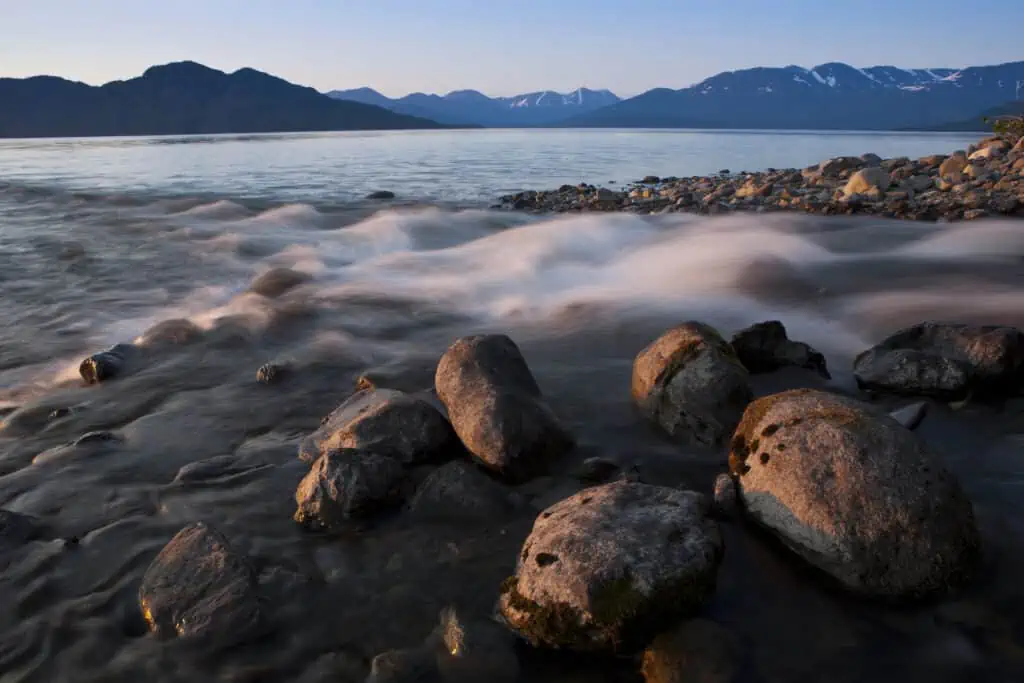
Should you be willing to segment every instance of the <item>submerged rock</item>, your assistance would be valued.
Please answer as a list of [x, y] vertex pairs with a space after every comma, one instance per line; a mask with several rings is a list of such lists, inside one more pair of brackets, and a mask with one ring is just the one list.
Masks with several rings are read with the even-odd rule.
[[439, 362], [435, 376], [435, 387], [450, 416], [452, 425], [469, 452], [485, 466], [512, 480], [527, 479], [546, 468], [550, 460], [559, 457], [573, 447], [574, 440], [544, 401], [539, 388], [516, 344], [506, 335], [479, 335], [457, 339], [447, 350]]
[[792, 550], [854, 592], [866, 596], [890, 598], [913, 597], [939, 591], [959, 581], [970, 571], [981, 543], [971, 504], [952, 475], [945, 471], [913, 433], [870, 406], [848, 398], [811, 390], [794, 390], [759, 399], [749, 406], [736, 432], [729, 458], [730, 468], [738, 479], [740, 498], [747, 515], [777, 535]]
[[738, 680], [741, 652], [738, 644], [730, 631], [717, 623], [703, 619], [695, 619], [684, 623], [672, 631], [659, 635], [645, 650], [642, 661], [642, 673], [646, 683], [732, 683]]
[[736, 483], [733, 477], [726, 473], [722, 473], [717, 476], [714, 482], [713, 496], [714, 506], [716, 511], [725, 517], [731, 517], [735, 515], [738, 508]]
[[266, 363], [257, 369], [256, 380], [258, 383], [267, 385], [279, 383], [289, 374], [291, 369], [289, 365], [282, 363]]
[[441, 679], [434, 654], [427, 647], [388, 651], [375, 656], [372, 661], [370, 673], [365, 683], [444, 683]]
[[792, 366], [813, 370], [826, 379], [831, 378], [825, 358], [822, 354], [805, 343], [789, 340], [785, 327], [779, 320], [759, 323], [738, 332], [733, 336], [731, 344], [741, 363], [753, 374], [770, 372], [786, 366]]
[[723, 340], [716, 330], [702, 323], [691, 321], [670, 329], [641, 352], [634, 361], [632, 377], [632, 397], [642, 413], [676, 439], [704, 446], [715, 446], [728, 438], [752, 397], [747, 369], [741, 364], [731, 346]]
[[400, 500], [405, 473], [400, 463], [392, 458], [365, 451], [345, 448], [327, 452], [318, 459], [300, 483], [295, 494], [297, 510], [293, 519], [309, 529], [337, 529], [353, 518], [366, 515], [397, 504]]
[[491, 621], [463, 619], [453, 607], [442, 610], [440, 623], [433, 636], [438, 649], [437, 666], [444, 683], [514, 683], [519, 680], [520, 669], [511, 634], [499, 625]]
[[117, 344], [109, 349], [93, 355], [85, 359], [79, 366], [79, 372], [84, 381], [88, 384], [95, 384], [112, 379], [125, 373], [128, 367], [129, 362], [137, 356], [139, 350], [132, 344]]
[[395, 459], [405, 465], [414, 465], [448, 458], [458, 453], [458, 441], [450, 423], [433, 405], [422, 399], [397, 390], [385, 389], [369, 389], [354, 393], [328, 416], [318, 429], [300, 443], [299, 458], [310, 463], [327, 452], [342, 448], [366, 450]]
[[208, 642], [223, 646], [236, 644], [257, 634], [262, 624], [262, 613], [257, 591], [257, 577], [247, 557], [233, 549], [227, 539], [216, 529], [201, 522], [186, 526], [165, 546], [146, 571], [139, 592], [141, 610], [152, 631], [161, 636], [199, 637]]
[[255, 278], [249, 287], [249, 291], [268, 298], [276, 298], [293, 289], [312, 280], [312, 276], [306, 273], [288, 268], [278, 267], [265, 272]]
[[136, 340], [136, 345], [140, 348], [164, 348], [187, 345], [202, 339], [204, 332], [199, 326], [187, 319], [171, 319], [160, 322], [147, 330]]
[[380, 190], [369, 193], [366, 198], [372, 200], [389, 200], [395, 198], [395, 193], [390, 191], [384, 190]]
[[917, 428], [923, 420], [927, 413], [928, 408], [928, 404], [924, 402], [917, 402], [896, 410], [889, 413], [890, 417], [909, 430], [913, 430]]
[[39, 533], [39, 522], [33, 517], [4, 509], [0, 509], [0, 552], [23, 544], [37, 537]]
[[439, 468], [430, 474], [420, 485], [409, 504], [409, 511], [418, 517], [426, 518], [456, 520], [469, 523], [489, 521], [510, 511], [512, 506], [508, 493], [501, 485], [493, 481], [471, 464], [456, 460]]
[[540, 513], [518, 559], [516, 574], [501, 587], [500, 611], [507, 624], [532, 644], [578, 651], [629, 651], [641, 646], [664, 626], [699, 608], [713, 593], [723, 546], [718, 526], [708, 515], [708, 501], [698, 493], [629, 482], [617, 482], [581, 491]]
[[1018, 394], [1024, 386], [1024, 333], [1015, 328], [1002, 326], [981, 326], [927, 322], [900, 331], [855, 358], [854, 374], [858, 384], [862, 389], [905, 395], [930, 396], [947, 400], [961, 399], [970, 393], [989, 396], [1010, 396]]

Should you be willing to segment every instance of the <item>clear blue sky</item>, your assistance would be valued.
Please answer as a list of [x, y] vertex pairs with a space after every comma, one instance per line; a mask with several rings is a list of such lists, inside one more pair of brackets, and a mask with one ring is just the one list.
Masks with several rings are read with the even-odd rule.
[[95, 84], [139, 75], [148, 65], [191, 59], [228, 72], [247, 65], [322, 90], [370, 85], [392, 97], [416, 90], [438, 92], [471, 87], [492, 95], [509, 95], [538, 89], [607, 88], [628, 96], [658, 86], [681, 88], [721, 71], [759, 65], [814, 64], [841, 60], [859, 66], [890, 64], [907, 67], [959, 66], [1024, 60], [1024, 0], [0, 0], [0, 76], [58, 75]]

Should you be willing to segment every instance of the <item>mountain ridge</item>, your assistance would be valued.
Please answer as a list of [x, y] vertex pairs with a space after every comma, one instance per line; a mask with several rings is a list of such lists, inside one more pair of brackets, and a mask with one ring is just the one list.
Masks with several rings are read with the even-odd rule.
[[70, 137], [164, 135], [441, 128], [446, 126], [432, 120], [399, 114], [378, 106], [335, 100], [309, 88], [248, 67], [227, 73], [190, 60], [148, 67], [141, 76], [94, 86], [53, 76], [36, 76], [22, 79], [0, 78], [0, 138], [29, 137]]

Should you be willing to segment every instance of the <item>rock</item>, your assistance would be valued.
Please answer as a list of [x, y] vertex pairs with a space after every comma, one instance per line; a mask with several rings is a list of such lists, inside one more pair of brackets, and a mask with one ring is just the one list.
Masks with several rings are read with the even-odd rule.
[[660, 635], [648, 646], [643, 655], [641, 670], [646, 683], [734, 683], [738, 681], [739, 665], [742, 653], [736, 640], [728, 630], [719, 624], [703, 619], [695, 619], [684, 623], [672, 631]]
[[914, 192], [922, 192], [933, 187], [934, 185], [934, 180], [929, 175], [916, 175], [910, 177], [901, 184], [901, 186]]
[[608, 481], [620, 472], [620, 468], [618, 464], [612, 461], [599, 457], [592, 457], [584, 460], [576, 471], [575, 476], [581, 481], [587, 483], [604, 483]]
[[737, 510], [737, 494], [735, 480], [729, 474], [723, 473], [717, 476], [714, 482], [713, 500], [716, 511], [726, 517], [730, 517], [734, 516]]
[[490, 621], [462, 619], [454, 608], [449, 607], [442, 612], [440, 624], [434, 635], [438, 646], [437, 665], [444, 683], [514, 683], [519, 680], [520, 669], [511, 634], [499, 625]]
[[287, 364], [279, 363], [266, 363], [257, 369], [256, 381], [261, 384], [275, 384], [279, 382], [289, 374], [290, 368]]
[[130, 361], [137, 356], [138, 349], [130, 344], [117, 344], [109, 349], [86, 358], [79, 366], [79, 372], [84, 381], [88, 384], [96, 384], [112, 379], [125, 373]]
[[756, 179], [752, 178], [735, 192], [736, 198], [762, 197], [770, 195], [774, 187], [772, 183], [759, 183]]
[[1006, 153], [1003, 147], [996, 145], [991, 145], [977, 150], [968, 156], [968, 161], [985, 160], [991, 160], [1002, 156]]
[[777, 535], [786, 546], [851, 591], [864, 596], [895, 599], [923, 596], [952, 586], [968, 574], [978, 556], [980, 539], [971, 504], [953, 477], [935, 460], [913, 433], [870, 406], [848, 398], [812, 390], [794, 390], [759, 399], [751, 404], [737, 429], [729, 457], [730, 470], [737, 478], [745, 514]]
[[546, 469], [549, 462], [573, 448], [574, 440], [543, 400], [540, 390], [516, 344], [506, 335], [479, 335], [457, 339], [444, 353], [436, 369], [435, 384], [437, 394], [446, 407], [455, 431], [471, 454], [485, 466], [512, 480], [525, 480]]
[[864, 163], [859, 157], [845, 156], [829, 159], [820, 163], [818, 167], [818, 172], [822, 175], [828, 177], [838, 177], [841, 172], [854, 169], [860, 168]]
[[910, 163], [910, 159], [907, 157], [895, 157], [893, 158], [883, 160], [880, 165], [884, 170], [889, 171], [906, 166]]
[[650, 175], [645, 177], [644, 177], [641, 183], [646, 184], [657, 184], [662, 180], [657, 176]]
[[957, 400], [968, 394], [998, 396], [1016, 396], [1024, 382], [1024, 334], [1015, 328], [999, 326], [982, 326], [925, 322], [897, 332], [854, 359], [854, 375], [861, 389], [913, 396], [930, 396], [945, 400]]
[[738, 332], [732, 338], [731, 345], [740, 361], [751, 374], [771, 372], [785, 366], [793, 366], [813, 370], [826, 379], [831, 379], [824, 356], [805, 343], [789, 340], [784, 325], [777, 320], [759, 323]]
[[384, 190], [380, 190], [369, 193], [366, 197], [366, 199], [373, 200], [388, 200], [393, 199], [396, 197], [395, 193], [390, 191]]
[[854, 194], [866, 194], [873, 190], [884, 191], [890, 186], [890, 178], [888, 173], [881, 168], [875, 167], [862, 169], [852, 175], [843, 190], [844, 195], [848, 197]]
[[945, 160], [939, 167], [939, 176], [946, 178], [963, 173], [964, 170], [968, 163], [966, 155], [958, 155], [954, 154]]
[[306, 273], [289, 268], [279, 267], [266, 271], [254, 279], [250, 285], [249, 291], [271, 299], [276, 298], [293, 289], [312, 280], [312, 276]]
[[872, 153], [866, 153], [860, 156], [860, 159], [866, 167], [875, 167], [880, 166], [883, 160], [879, 155]]
[[517, 563], [516, 574], [503, 584], [498, 608], [507, 625], [533, 645], [578, 651], [631, 651], [641, 646], [666, 625], [698, 609], [712, 595], [724, 547], [717, 524], [708, 516], [708, 501], [698, 493], [629, 482], [616, 482], [582, 491], [541, 512], [524, 544]]
[[923, 420], [926, 415], [928, 408], [928, 404], [924, 402], [918, 402], [906, 406], [900, 409], [890, 412], [889, 416], [907, 429], [914, 430]]
[[418, 517], [467, 522], [488, 522], [509, 512], [512, 508], [508, 493], [501, 485], [493, 481], [471, 464], [455, 460], [432, 472], [420, 485], [409, 504], [409, 511]]
[[146, 570], [139, 592], [139, 601], [143, 615], [151, 630], [160, 636], [194, 637], [226, 647], [246, 640], [258, 634], [263, 622], [261, 606], [257, 590], [257, 576], [248, 558], [234, 549], [220, 531], [201, 522], [184, 527], [161, 551]]
[[39, 535], [39, 522], [33, 517], [4, 509], [0, 509], [0, 551], [8, 550], [21, 545], [34, 539]]
[[204, 336], [204, 332], [199, 326], [187, 319], [173, 319], [163, 321], [152, 327], [145, 332], [135, 341], [135, 345], [140, 348], [151, 348], [155, 349], [182, 346], [197, 342]]
[[300, 443], [299, 456], [303, 461], [312, 462], [325, 453], [341, 448], [366, 450], [392, 458], [407, 466], [442, 460], [458, 453], [458, 443], [450, 423], [436, 408], [425, 400], [396, 390], [386, 389], [370, 389], [354, 393], [327, 417], [319, 428]]
[[350, 519], [367, 515], [396, 504], [400, 501], [405, 474], [401, 464], [394, 459], [374, 453], [350, 449], [327, 451], [313, 465], [310, 471], [300, 483], [295, 495], [297, 510], [294, 517], [295, 521], [310, 529], [331, 530], [343, 527]]
[[728, 438], [752, 397], [747, 371], [737, 358], [733, 349], [712, 327], [691, 320], [669, 330], [638, 354], [634, 362], [632, 376], [632, 396], [643, 415], [658, 425], [675, 439], [705, 446], [713, 446]]
[[415, 648], [402, 650], [393, 650], [379, 654], [372, 660], [370, 673], [365, 683], [443, 683], [437, 665], [434, 655], [431, 651], [425, 648]]

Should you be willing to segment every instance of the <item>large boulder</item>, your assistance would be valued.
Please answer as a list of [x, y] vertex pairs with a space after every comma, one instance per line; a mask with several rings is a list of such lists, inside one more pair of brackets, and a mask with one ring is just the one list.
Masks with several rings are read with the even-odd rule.
[[699, 322], [689, 321], [669, 330], [642, 351], [634, 361], [632, 376], [632, 398], [644, 415], [678, 440], [704, 446], [716, 446], [730, 436], [752, 396], [748, 373], [730, 345], [712, 328]]
[[785, 327], [779, 320], [759, 323], [738, 332], [732, 338], [731, 345], [740, 361], [752, 374], [771, 372], [786, 366], [793, 366], [813, 370], [826, 379], [831, 379], [825, 358], [822, 354], [805, 343], [789, 340]]
[[774, 533], [793, 551], [855, 593], [867, 596], [894, 599], [931, 594], [956, 582], [969, 572], [978, 553], [980, 539], [971, 504], [955, 480], [927, 451], [915, 434], [873, 407], [848, 398], [812, 390], [794, 390], [759, 399], [749, 406], [736, 432], [729, 458], [730, 470], [737, 477], [741, 503], [748, 516]]
[[883, 192], [888, 189], [891, 182], [889, 173], [879, 167], [869, 167], [860, 170], [853, 174], [849, 179], [843, 190], [845, 196], [849, 197], [856, 194], [866, 194], [875, 189], [879, 190]]
[[343, 448], [367, 450], [396, 459], [407, 466], [444, 459], [458, 452], [458, 442], [450, 423], [435, 407], [425, 400], [396, 390], [384, 389], [368, 389], [353, 394], [327, 417], [319, 428], [300, 443], [299, 458], [310, 463], [327, 452]]
[[1016, 395], [1024, 386], [1024, 333], [1015, 328], [1002, 326], [983, 326], [926, 322], [897, 332], [855, 358], [854, 372], [858, 385], [863, 389], [903, 395], [930, 396], [947, 400], [959, 400], [970, 394], [985, 396]]
[[485, 466], [512, 480], [525, 480], [545, 470], [548, 462], [573, 448], [574, 440], [544, 401], [539, 388], [516, 344], [507, 335], [476, 335], [455, 340], [440, 359], [435, 375], [436, 393], [448, 411], [452, 426], [470, 453]]
[[295, 494], [297, 506], [295, 521], [310, 529], [330, 530], [342, 527], [351, 519], [364, 516], [396, 504], [401, 500], [405, 471], [399, 462], [389, 457], [370, 452], [352, 449], [340, 449], [326, 452], [313, 465], [310, 471], [300, 483]]
[[263, 621], [256, 574], [248, 558], [233, 548], [223, 534], [201, 521], [185, 527], [167, 544], [148, 567], [139, 590], [139, 599], [142, 612], [152, 631], [161, 636], [195, 637], [224, 646], [236, 644], [259, 633]]
[[724, 550], [718, 525], [709, 517], [709, 502], [699, 493], [621, 481], [583, 490], [547, 509], [538, 517], [519, 555], [516, 574], [503, 584], [499, 605], [501, 614], [508, 626], [534, 645], [585, 652], [602, 651], [629, 651], [642, 646], [666, 625], [698, 609], [714, 591], [717, 571]]

